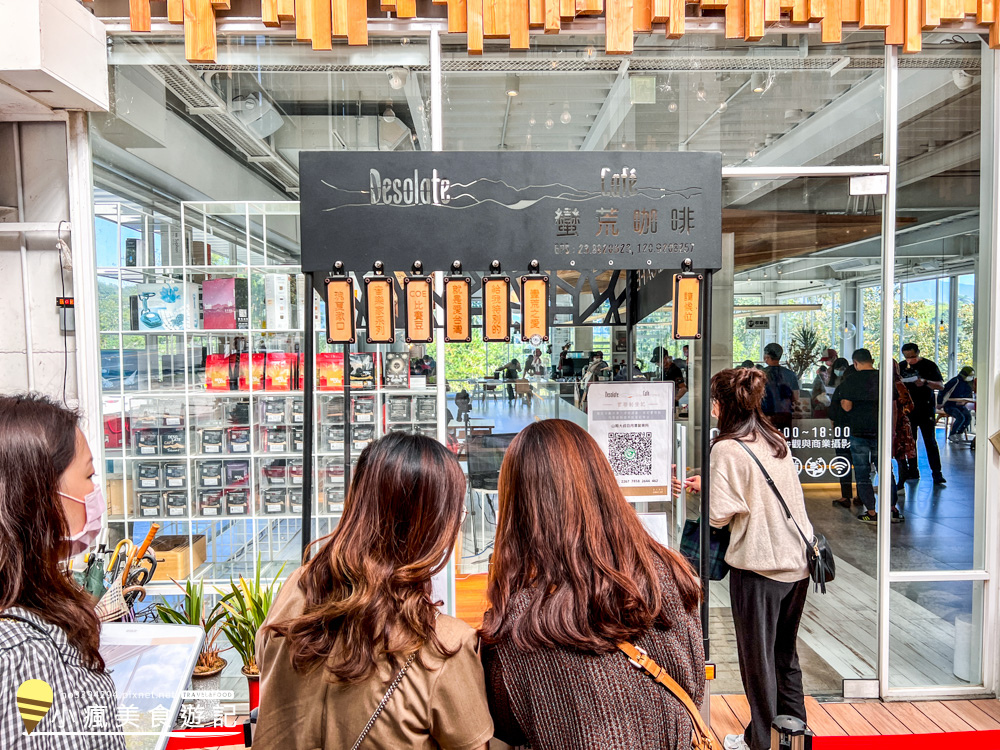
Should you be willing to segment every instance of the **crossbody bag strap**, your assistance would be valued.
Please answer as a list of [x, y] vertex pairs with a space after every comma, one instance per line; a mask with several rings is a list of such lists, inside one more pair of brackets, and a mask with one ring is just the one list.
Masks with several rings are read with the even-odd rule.
[[762, 463], [759, 459], [743, 441], [736, 440], [755, 462], [762, 473], [767, 483], [774, 493], [786, 514], [786, 517], [791, 520], [801, 538], [808, 549], [813, 549], [814, 545], [806, 538], [798, 524], [792, 515], [778, 488]]
[[632, 665], [647, 672], [656, 682], [663, 686], [675, 696], [687, 712], [693, 724], [693, 729], [699, 740], [695, 743], [698, 748], [714, 748], [713, 736], [704, 721], [698, 708], [685, 690], [642, 649], [627, 641], [618, 643], [618, 647], [628, 658]]
[[392, 682], [363, 730], [351, 749], [357, 750], [360, 746], [376, 722], [379, 716], [383, 711], [391, 696], [397, 688], [414, 659], [416, 655], [414, 651], [403, 665]]

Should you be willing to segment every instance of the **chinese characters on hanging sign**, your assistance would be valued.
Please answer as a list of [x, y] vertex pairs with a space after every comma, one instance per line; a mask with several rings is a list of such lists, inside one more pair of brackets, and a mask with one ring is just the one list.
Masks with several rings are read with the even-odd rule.
[[444, 296], [445, 308], [445, 342], [466, 342], [471, 341], [471, 299], [470, 290], [471, 280], [465, 276], [457, 278], [445, 278]]
[[336, 278], [326, 280], [327, 294], [327, 333], [328, 343], [351, 343], [355, 342], [353, 280], [349, 278]]
[[433, 339], [433, 327], [431, 278], [417, 278], [409, 277], [405, 280], [406, 324], [407, 328], [406, 339], [408, 343], [430, 343]]
[[483, 280], [484, 320], [483, 340], [487, 342], [505, 342], [510, 340], [510, 320], [509, 279], [505, 278], [487, 278]]
[[548, 277], [523, 277], [521, 301], [522, 311], [522, 327], [521, 336], [523, 340], [530, 341], [536, 336], [543, 341], [548, 341]]
[[392, 343], [394, 339], [393, 283], [391, 279], [371, 278], [366, 278], [367, 294], [367, 305], [366, 314], [368, 326], [368, 332], [367, 337], [368, 343]]
[[701, 330], [700, 301], [702, 276], [694, 274], [678, 274], [674, 276], [673, 321], [673, 339], [701, 339]]

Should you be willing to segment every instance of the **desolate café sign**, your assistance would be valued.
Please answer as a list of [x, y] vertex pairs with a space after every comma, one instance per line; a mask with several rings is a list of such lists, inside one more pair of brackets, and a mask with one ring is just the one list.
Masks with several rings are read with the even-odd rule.
[[417, 259], [427, 271], [448, 270], [457, 259], [467, 271], [488, 271], [491, 259], [501, 259], [504, 272], [518, 278], [535, 259], [543, 271], [603, 269], [678, 269], [686, 257], [697, 270], [721, 268], [721, 156], [716, 153], [626, 152], [303, 152], [300, 156], [302, 211], [302, 261], [305, 272], [328, 272], [334, 260], [342, 260], [350, 270], [368, 270], [373, 259], [381, 259], [389, 270], [408, 270]]

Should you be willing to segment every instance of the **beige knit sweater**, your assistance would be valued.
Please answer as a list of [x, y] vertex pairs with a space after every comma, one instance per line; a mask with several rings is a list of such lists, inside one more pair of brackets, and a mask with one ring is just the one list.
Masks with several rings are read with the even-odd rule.
[[[793, 524], [786, 516], [777, 498], [754, 461], [736, 441], [725, 440], [713, 445], [711, 456], [710, 522], [713, 527], [731, 526], [731, 540], [726, 560], [732, 567], [752, 571], [777, 581], [794, 582], [809, 577], [804, 544]], [[807, 517], [802, 489], [790, 453], [782, 459], [776, 458], [768, 445], [762, 441], [748, 439], [744, 441], [766, 468], [806, 538], [812, 539], [812, 526]]]

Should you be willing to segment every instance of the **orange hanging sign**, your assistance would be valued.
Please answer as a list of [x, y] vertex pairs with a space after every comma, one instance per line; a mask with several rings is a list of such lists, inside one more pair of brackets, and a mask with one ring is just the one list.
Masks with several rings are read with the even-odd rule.
[[393, 298], [393, 282], [391, 278], [375, 276], [365, 278], [366, 294], [367, 343], [393, 343], [395, 338], [395, 320]]
[[548, 340], [548, 298], [549, 280], [547, 276], [534, 275], [521, 277], [521, 339], [535, 343]]
[[472, 337], [471, 332], [471, 278], [463, 276], [446, 276], [444, 280], [445, 330], [445, 342], [470, 342]]
[[511, 338], [510, 333], [511, 324], [510, 297], [510, 278], [505, 276], [484, 277], [483, 284], [483, 306], [484, 310], [483, 333], [483, 342], [509, 342]]
[[338, 343], [347, 344], [355, 342], [354, 291], [353, 279], [349, 277], [326, 278], [327, 306], [327, 339], [330, 344]]
[[702, 338], [701, 325], [701, 285], [704, 277], [699, 274], [675, 274], [674, 278], [673, 291], [673, 336], [674, 340], [687, 339], [698, 339]]
[[433, 341], [433, 306], [432, 283], [431, 278], [424, 276], [409, 276], [404, 278], [404, 296], [406, 327], [405, 339], [407, 343], [429, 343]]

